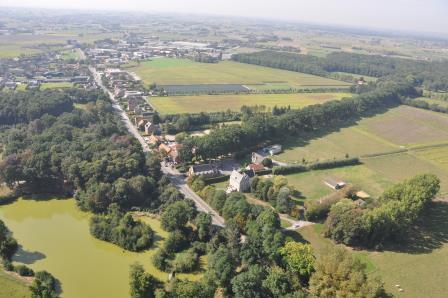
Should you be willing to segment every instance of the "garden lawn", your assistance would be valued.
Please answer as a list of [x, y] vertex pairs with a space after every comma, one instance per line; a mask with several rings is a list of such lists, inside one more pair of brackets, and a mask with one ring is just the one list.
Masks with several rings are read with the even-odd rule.
[[187, 96], [159, 97], [154, 97], [149, 99], [150, 102], [160, 114], [173, 114], [190, 113], [227, 111], [229, 109], [235, 111], [239, 111], [243, 105], [249, 106], [262, 105], [272, 109], [274, 106], [281, 107], [301, 108], [309, 105], [323, 103], [332, 100], [338, 100], [342, 98], [352, 96], [348, 93], [295, 93], [293, 94], [255, 94], [217, 95]]
[[186, 59], [162, 58], [144, 62], [139, 65], [129, 65], [128, 70], [132, 71], [138, 74], [146, 84], [156, 83], [160, 85], [179, 85], [202, 84], [236, 84], [251, 85], [268, 83], [279, 84], [287, 84], [293, 87], [308, 86], [331, 86], [335, 87], [346, 86], [350, 86], [349, 83], [302, 73], [283, 70], [229, 61], [224, 61], [217, 63], [201, 63]]

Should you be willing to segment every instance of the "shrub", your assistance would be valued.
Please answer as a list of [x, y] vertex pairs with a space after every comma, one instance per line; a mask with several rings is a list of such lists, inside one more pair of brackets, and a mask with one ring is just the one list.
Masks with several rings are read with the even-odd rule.
[[34, 271], [30, 268], [24, 265], [17, 265], [16, 267], [15, 265], [14, 271], [18, 273], [21, 276], [34, 276]]

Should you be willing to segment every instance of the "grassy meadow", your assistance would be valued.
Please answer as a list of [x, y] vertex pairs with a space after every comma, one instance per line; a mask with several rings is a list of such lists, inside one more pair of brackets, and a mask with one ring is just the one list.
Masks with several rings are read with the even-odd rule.
[[215, 64], [207, 63], [200, 63], [185, 59], [161, 58], [144, 62], [139, 65], [129, 65], [128, 70], [134, 72], [142, 78], [146, 84], [156, 83], [160, 85], [179, 85], [202, 84], [232, 84], [253, 85], [269, 83], [282, 85], [286, 84], [294, 88], [302, 86], [327, 86], [340, 87], [349, 86], [350, 84], [343, 82], [326, 78], [295, 72], [229, 61], [223, 61]]
[[293, 94], [272, 94], [216, 95], [187, 96], [159, 97], [149, 98], [150, 102], [160, 114], [166, 114], [194, 113], [203, 112], [210, 112], [225, 111], [229, 109], [238, 112], [243, 105], [251, 106], [258, 105], [263, 105], [269, 108], [291, 106], [291, 108], [301, 108], [309, 105], [323, 103], [332, 100], [338, 100], [342, 98], [352, 96], [348, 93], [295, 93]]
[[66, 88], [70, 88], [73, 87], [73, 83], [69, 82], [57, 82], [53, 83], [42, 83], [40, 87], [41, 90], [54, 89]]
[[284, 145], [284, 152], [274, 158], [278, 161], [301, 164], [304, 158], [306, 162], [314, 162], [318, 161], [344, 158], [347, 154], [352, 157], [357, 156], [361, 157], [362, 165], [296, 174], [287, 176], [289, 181], [307, 198], [315, 199], [327, 194], [332, 191], [323, 184], [324, 177], [329, 177], [351, 183], [375, 197], [379, 195], [390, 185], [423, 173], [435, 173], [441, 180], [441, 195], [448, 194], [448, 116], [444, 114], [423, 110], [406, 106], [401, 106], [378, 115], [360, 120], [356, 124], [329, 132], [317, 132], [313, 135], [291, 140]]

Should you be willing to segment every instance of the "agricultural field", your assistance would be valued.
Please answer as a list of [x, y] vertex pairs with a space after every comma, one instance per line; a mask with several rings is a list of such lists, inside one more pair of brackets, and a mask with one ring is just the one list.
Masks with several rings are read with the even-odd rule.
[[129, 65], [128, 70], [134, 72], [139, 76], [148, 84], [155, 83], [159, 85], [187, 85], [210, 84], [230, 84], [253, 85], [269, 83], [276, 84], [287, 84], [294, 88], [306, 86], [324, 86], [339, 87], [350, 86], [349, 83], [321, 77], [295, 72], [229, 61], [223, 61], [219, 63], [212, 64], [208, 63], [200, 63], [185, 59], [162, 58], [144, 62], [139, 65]]
[[225, 111], [229, 109], [238, 112], [243, 105], [251, 106], [256, 105], [263, 105], [270, 109], [275, 106], [280, 107], [292, 106], [290, 108], [301, 108], [309, 105], [323, 103], [332, 100], [338, 100], [342, 98], [352, 96], [348, 93], [296, 93], [292, 94], [254, 94], [249, 95], [245, 94], [241, 95], [212, 95], [190, 96], [162, 97], [149, 98], [150, 102], [160, 114], [172, 114], [189, 113], [208, 112]]
[[[418, 225], [395, 247], [388, 247], [381, 251], [349, 250], [364, 263], [369, 274], [373, 276], [379, 276], [385, 284], [386, 291], [396, 297], [444, 297], [448, 291], [448, 285], [445, 281], [445, 274], [448, 263], [448, 244], [446, 244], [448, 237], [448, 203], [437, 202], [432, 205]], [[315, 225], [302, 228], [296, 232], [298, 238], [311, 244], [317, 255], [326, 247], [335, 244], [321, 235], [322, 225]], [[400, 293], [394, 285], [399, 285], [404, 291]]]
[[435, 173], [441, 180], [441, 194], [448, 194], [448, 128], [448, 115], [405, 106], [400, 106], [380, 115], [360, 120], [357, 124], [327, 133], [323, 132], [297, 140], [292, 140], [285, 144], [284, 152], [274, 158], [276, 160], [291, 163], [311, 162], [344, 158], [347, 154], [351, 157], [357, 156], [361, 157], [362, 165], [321, 171], [314, 171], [287, 176], [289, 181], [302, 192], [304, 197], [313, 199], [321, 197], [332, 191], [323, 187], [323, 180], [328, 176], [353, 184], [373, 196], [378, 196], [390, 185], [423, 173]]
[[60, 49], [65, 46], [68, 39], [76, 39], [81, 42], [93, 42], [93, 41], [110, 37], [114, 37], [119, 36], [115, 33], [104, 33], [92, 31], [62, 31], [46, 32], [40, 32], [37, 34], [19, 34], [0, 36], [0, 58], [10, 58], [17, 57], [21, 55], [29, 55], [41, 53], [50, 49], [55, 50]]

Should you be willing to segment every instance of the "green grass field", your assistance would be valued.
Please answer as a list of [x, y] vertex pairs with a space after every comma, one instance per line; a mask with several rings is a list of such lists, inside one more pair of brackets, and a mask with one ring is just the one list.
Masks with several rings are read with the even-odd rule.
[[325, 134], [325, 132], [304, 138], [291, 140], [284, 145], [284, 152], [274, 158], [277, 160], [289, 163], [301, 163], [303, 159], [309, 162], [344, 158], [345, 154], [352, 156], [360, 156], [363, 164], [359, 166], [320, 171], [314, 171], [292, 175], [288, 175], [288, 179], [307, 198], [315, 199], [323, 196], [331, 192], [322, 182], [326, 176], [334, 177], [354, 185], [375, 197], [379, 195], [390, 185], [423, 173], [435, 173], [441, 180], [441, 194], [448, 194], [448, 119], [447, 115], [405, 106], [400, 106], [385, 113], [369, 118], [363, 119], [355, 125]]
[[350, 84], [344, 82], [316, 76], [295, 72], [229, 61], [224, 61], [214, 64], [204, 63], [200, 63], [185, 59], [162, 58], [144, 62], [137, 66], [130, 67], [127, 69], [138, 74], [147, 84], [156, 83], [160, 85], [179, 85], [202, 84], [233, 84], [252, 85], [268, 83], [285, 85], [286, 84], [292, 87], [311, 86], [349, 86]]
[[69, 88], [73, 87], [73, 83], [69, 82], [59, 82], [57, 83], [42, 83], [40, 89], [43, 90], [52, 89]]
[[296, 93], [292, 94], [279, 94], [223, 95], [182, 96], [170, 97], [158, 97], [150, 98], [150, 102], [160, 114], [166, 114], [194, 113], [203, 112], [225, 111], [229, 109], [238, 112], [243, 105], [250, 106], [259, 105], [263, 105], [269, 108], [276, 106], [280, 107], [291, 106], [291, 108], [301, 108], [308, 105], [317, 104], [332, 100], [338, 100], [342, 98], [352, 96], [348, 93]]
[[366, 192], [373, 197], [379, 196], [386, 188], [392, 184], [389, 180], [384, 178], [383, 176], [364, 165], [358, 165], [325, 170], [311, 171], [303, 173], [293, 174], [286, 176], [289, 184], [294, 186], [297, 190], [301, 192], [302, 196], [308, 199], [318, 199], [333, 192], [331, 188], [324, 184], [324, 181], [328, 179], [348, 182], [356, 186], [357, 188]]
[[3, 271], [3, 268], [0, 267], [0, 297], [17, 298], [26, 298], [31, 297], [31, 293], [26, 283], [10, 275]]
[[[380, 277], [385, 284], [386, 291], [396, 297], [445, 297], [448, 290], [448, 285], [445, 281], [446, 269], [448, 265], [448, 204], [439, 202], [433, 204], [419, 223], [393, 247], [388, 247], [381, 251], [349, 250], [366, 265], [367, 272], [371, 275]], [[310, 243], [317, 256], [325, 247], [334, 245], [330, 240], [325, 238], [321, 235], [322, 225], [313, 225], [298, 230], [299, 235], [296, 239]], [[404, 292], [399, 292], [395, 285], [399, 284], [403, 288]]]

